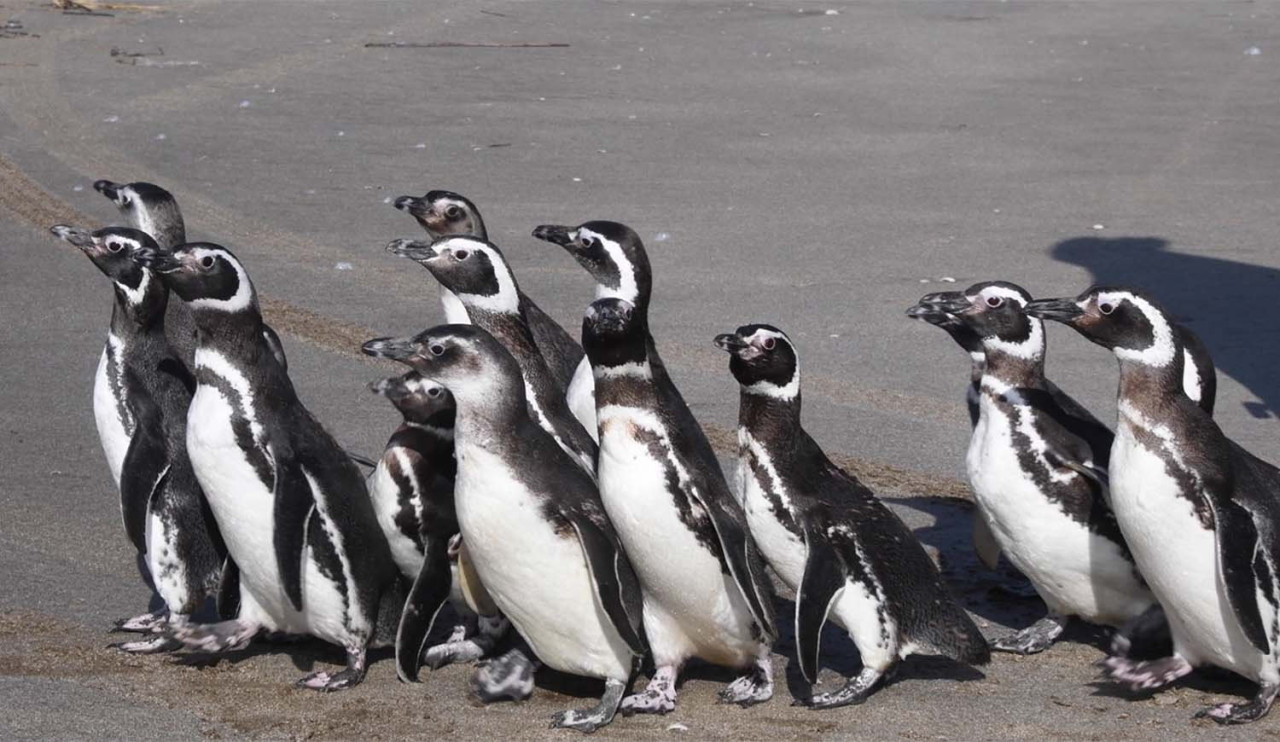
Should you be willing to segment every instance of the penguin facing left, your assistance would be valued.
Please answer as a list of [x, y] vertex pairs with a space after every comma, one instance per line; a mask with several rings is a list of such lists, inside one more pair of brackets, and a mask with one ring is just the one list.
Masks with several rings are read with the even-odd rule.
[[[185, 222], [176, 200], [168, 190], [154, 184], [142, 181], [125, 184], [115, 183], [108, 180], [98, 180], [93, 185], [94, 189], [114, 203], [128, 226], [149, 234], [161, 249], [172, 249], [186, 242]], [[197, 330], [190, 312], [183, 301], [172, 301], [166, 313], [166, 333], [179, 357], [189, 369], [193, 367], [193, 358], [197, 342]], [[263, 323], [263, 336], [278, 362], [287, 369], [287, 361], [280, 338], [271, 327]]]
[[403, 587], [360, 471], [298, 398], [286, 372], [265, 347], [256, 291], [243, 264], [226, 248], [210, 243], [193, 243], [168, 252], [138, 250], [134, 258], [157, 273], [166, 286], [190, 306], [200, 334], [195, 359], [196, 391], [189, 411], [186, 439], [188, 454], [223, 535], [240, 590], [238, 617], [218, 624], [185, 627], [170, 633], [187, 648], [212, 653], [242, 647], [263, 630], [315, 636], [344, 648], [348, 666], [336, 674], [317, 670], [298, 682], [303, 687], [331, 692], [357, 685], [366, 673], [366, 651], [372, 641], [389, 641], [404, 602]]
[[730, 371], [740, 384], [739, 471], [740, 496], [752, 534], [770, 566], [796, 593], [795, 636], [800, 669], [811, 684], [817, 681], [820, 631], [828, 616], [849, 633], [861, 656], [862, 671], [839, 689], [811, 697], [806, 703], [817, 709], [862, 703], [900, 660], [913, 653], [938, 654], [969, 664], [986, 664], [991, 656], [984, 636], [945, 586], [939, 571], [905, 524], [856, 478], [835, 466], [801, 425], [801, 391], [798, 352], [787, 334], [770, 325], [747, 325], [715, 338], [715, 344], [730, 354]]
[[93, 232], [69, 226], [54, 226], [51, 232], [80, 249], [114, 284], [115, 301], [110, 328], [95, 382], [94, 407], [100, 437], [119, 491], [125, 529], [154, 588], [166, 604], [166, 611], [145, 614], [117, 623], [118, 630], [152, 633], [147, 639], [118, 645], [128, 652], [157, 652], [177, 648], [161, 631], [180, 628], [217, 588], [226, 551], [186, 452], [185, 435], [188, 408], [195, 382], [165, 339], [165, 312], [169, 292], [150, 270], [135, 263], [131, 254], [158, 247], [147, 233], [115, 226]]

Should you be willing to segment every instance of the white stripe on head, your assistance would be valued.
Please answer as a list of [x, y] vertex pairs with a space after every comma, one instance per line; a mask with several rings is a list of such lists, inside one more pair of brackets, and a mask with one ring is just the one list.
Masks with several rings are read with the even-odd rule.
[[585, 237], [596, 239], [615, 266], [619, 277], [619, 283], [617, 287], [610, 287], [598, 282], [595, 297], [596, 301], [603, 298], [618, 298], [634, 304], [638, 302], [638, 289], [635, 272], [635, 267], [619, 244], [590, 229], [580, 228], [574, 238]]
[[489, 258], [498, 287], [498, 293], [493, 295], [470, 294], [455, 292], [459, 299], [468, 307], [475, 307], [489, 312], [513, 314], [519, 312], [519, 296], [511, 269], [503, 256], [483, 242], [472, 238], [462, 237], [453, 237], [436, 244], [437, 254], [451, 254], [457, 250], [468, 250], [474, 253], [483, 253]]
[[194, 258], [198, 261], [207, 256], [220, 257], [230, 264], [237, 274], [237, 289], [234, 295], [227, 299], [199, 298], [188, 303], [194, 308], [204, 308], [218, 310], [232, 313], [244, 310], [255, 304], [255, 292], [247, 274], [240, 262], [228, 252], [220, 249], [196, 248], [191, 251]]
[[[144, 299], [152, 278], [151, 271], [145, 268], [140, 268], [141, 278], [136, 288], [116, 281], [115, 285], [122, 291], [130, 305], [135, 307], [141, 304]], [[103, 238], [94, 238], [105, 246], [115, 242], [122, 247], [112, 253], [119, 255], [127, 255], [141, 246], [136, 240], [116, 234], [109, 234]]]
[[781, 386], [770, 381], [760, 381], [742, 387], [743, 391], [749, 394], [764, 396], [783, 401], [788, 401], [796, 398], [800, 390], [800, 372], [798, 354], [794, 345], [785, 334], [765, 329], [758, 329], [751, 335], [743, 340], [754, 346], [757, 340], [762, 342], [766, 338], [774, 338], [779, 344], [785, 343], [792, 348], [795, 365], [791, 378], [787, 384]]
[[[1024, 315], [1029, 323], [1029, 333], [1027, 339], [1020, 342], [1011, 342], [995, 337], [983, 338], [984, 347], [1001, 352], [1012, 357], [1034, 361], [1043, 357], [1045, 346], [1045, 338], [1042, 321], [1037, 318]], [[995, 285], [985, 287], [978, 295], [979, 302], [983, 304], [991, 297], [999, 297], [1022, 308], [1027, 305], [1027, 297], [1018, 291], [1004, 286]]]
[[[159, 243], [161, 236], [157, 232], [157, 227], [151, 211], [131, 186], [126, 186], [120, 190], [121, 195], [132, 207], [126, 212], [132, 227], [146, 233]], [[120, 207], [124, 208], [123, 202]]]
[[1151, 345], [1142, 349], [1134, 349], [1118, 347], [1114, 348], [1114, 353], [1119, 359], [1153, 367], [1162, 367], [1174, 362], [1176, 346], [1172, 327], [1162, 312], [1147, 300], [1127, 291], [1100, 292], [1096, 298], [1098, 304], [1109, 304], [1116, 306], [1125, 301], [1129, 302], [1145, 316], [1151, 326], [1153, 336]]

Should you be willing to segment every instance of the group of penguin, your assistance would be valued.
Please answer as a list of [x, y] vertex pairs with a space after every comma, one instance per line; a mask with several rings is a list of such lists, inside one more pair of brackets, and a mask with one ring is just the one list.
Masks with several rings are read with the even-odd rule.
[[[472, 201], [446, 190], [394, 201], [426, 230], [427, 240], [393, 240], [386, 249], [420, 264], [439, 282], [446, 323], [410, 337], [369, 340], [362, 352], [403, 363], [409, 371], [369, 385], [403, 416], [379, 461], [366, 462], [344, 450], [304, 406], [291, 383], [282, 342], [264, 321], [245, 265], [219, 244], [189, 242], [173, 195], [154, 184], [98, 182], [93, 187], [115, 203], [127, 225], [94, 230], [59, 225], [50, 231], [83, 251], [114, 284], [115, 307], [93, 387], [95, 421], [141, 570], [164, 607], [115, 624], [141, 638], [116, 645], [127, 652], [227, 652], [259, 640], [312, 635], [346, 650], [345, 670], [311, 672], [297, 684], [326, 692], [362, 681], [369, 647], [394, 645], [398, 677], [416, 682], [422, 667], [481, 660], [470, 683], [482, 702], [528, 698], [538, 666], [605, 681], [597, 706], [559, 713], [551, 725], [592, 732], [621, 713], [668, 713], [675, 709], [680, 671], [693, 658], [741, 673], [718, 694], [722, 702], [748, 707], [773, 697], [774, 588], [765, 566], [795, 594], [794, 636], [799, 669], [811, 685], [818, 679], [821, 629], [830, 620], [850, 634], [863, 668], [840, 687], [798, 700], [815, 709], [862, 703], [913, 653], [984, 665], [994, 650], [1028, 654], [1046, 650], [1073, 617], [1116, 628], [1105, 672], [1130, 688], [1155, 690], [1203, 666], [1226, 668], [1259, 684], [1255, 699], [1208, 708], [1199, 714], [1229, 724], [1265, 716], [1280, 687], [1280, 471], [1231, 442], [1214, 423], [1215, 370], [1202, 343], [1141, 291], [1097, 287], [1071, 299], [1038, 299], [1006, 281], [924, 296], [907, 314], [945, 329], [973, 359], [967, 399], [974, 427], [966, 462], [977, 505], [973, 541], [982, 560], [993, 569], [1001, 554], [1026, 577], [1049, 608], [1044, 620], [988, 644], [911, 531], [862, 483], [833, 464], [802, 426], [798, 348], [781, 329], [757, 323], [714, 337], [740, 387], [737, 488], [730, 486], [703, 431], [668, 374], [648, 325], [653, 278], [643, 242], [632, 229], [614, 222], [538, 226], [533, 237], [561, 246], [592, 276], [596, 292], [582, 322], [581, 345], [523, 292]], [[1045, 319], [1064, 323], [1115, 354], [1121, 367], [1116, 434], [1045, 378]], [[446, 639], [431, 645], [434, 623], [445, 602], [462, 618]], [[209, 598], [217, 604], [217, 622], [192, 620]], [[626, 694], [641, 669], [649, 683]]]

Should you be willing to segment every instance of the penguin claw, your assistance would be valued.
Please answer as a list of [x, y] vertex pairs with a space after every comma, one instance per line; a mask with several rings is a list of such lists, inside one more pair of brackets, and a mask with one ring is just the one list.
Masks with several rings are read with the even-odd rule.
[[109, 633], [158, 633], [164, 631], [168, 623], [168, 611], [157, 611], [115, 621]]
[[107, 646], [131, 654], [156, 654], [174, 652], [182, 647], [182, 643], [164, 634], [153, 634], [144, 639], [133, 641], [112, 643]]
[[485, 704], [508, 700], [513, 701], [523, 701], [531, 696], [534, 688], [534, 677], [535, 665], [521, 650], [513, 649], [504, 655], [484, 663], [477, 668], [471, 680], [472, 689], [479, 700]]

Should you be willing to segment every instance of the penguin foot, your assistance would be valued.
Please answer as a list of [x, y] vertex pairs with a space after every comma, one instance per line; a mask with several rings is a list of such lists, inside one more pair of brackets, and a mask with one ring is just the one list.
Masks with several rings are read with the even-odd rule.
[[168, 610], [152, 612], [117, 621], [113, 625], [112, 632], [146, 633], [157, 633], [166, 629], [168, 622]]
[[357, 648], [349, 647], [347, 653], [348, 665], [344, 670], [331, 674], [324, 671], [314, 672], [302, 678], [295, 683], [296, 687], [325, 692], [331, 692], [348, 689], [357, 685], [364, 679], [366, 672], [366, 651], [362, 646]]
[[735, 680], [718, 694], [718, 703], [732, 703], [744, 708], [771, 700], [773, 693], [773, 680], [772, 665], [766, 652], [762, 654], [748, 672]]
[[465, 623], [461, 623], [454, 626], [449, 638], [446, 640], [445, 644], [459, 643], [466, 640], [468, 633], [468, 628]]
[[549, 727], [574, 729], [589, 734], [613, 721], [625, 690], [625, 681], [610, 678], [606, 680], [606, 689], [598, 705], [589, 709], [569, 710], [556, 715]]
[[1181, 657], [1176, 655], [1160, 659], [1140, 662], [1121, 657], [1109, 657], [1103, 660], [1101, 664], [1107, 677], [1126, 686], [1132, 691], [1153, 690], [1164, 686], [1192, 672], [1193, 666]]
[[1039, 653], [1049, 648], [1065, 629], [1067, 620], [1064, 616], [1049, 615], [1029, 627], [1012, 635], [998, 639], [991, 643], [991, 649], [998, 651], [1026, 655]]
[[190, 624], [178, 627], [171, 627], [165, 635], [174, 639], [186, 650], [210, 653], [217, 653], [244, 649], [259, 632], [261, 627], [257, 623], [237, 619], [210, 624]]
[[145, 638], [135, 641], [114, 643], [109, 646], [127, 653], [138, 654], [154, 654], [172, 652], [180, 649], [184, 646], [180, 641], [163, 634], [153, 634]]
[[858, 675], [849, 679], [843, 687], [833, 691], [813, 696], [806, 705], [813, 709], [827, 709], [860, 704], [866, 701], [871, 695], [883, 676], [881, 672], [873, 669], [864, 667]]
[[1255, 698], [1246, 703], [1228, 703], [1220, 704], [1201, 710], [1195, 714], [1194, 718], [1209, 718], [1221, 725], [1232, 725], [1249, 723], [1262, 718], [1267, 715], [1280, 687], [1280, 686], [1262, 686]]
[[678, 668], [674, 666], [662, 666], [657, 668], [644, 691], [630, 695], [621, 701], [620, 710], [626, 716], [637, 714], [665, 714], [675, 710], [677, 693], [675, 688]]
[[1154, 604], [1143, 613], [1128, 622], [1113, 634], [1109, 655], [1127, 659], [1156, 659], [1169, 656], [1174, 652], [1170, 628], [1163, 608], [1158, 604]]
[[474, 662], [484, 656], [485, 650], [476, 641], [467, 639], [455, 640], [451, 637], [450, 641], [428, 648], [423, 656], [423, 663], [434, 671], [451, 664], [457, 663]]
[[513, 649], [502, 656], [488, 662], [478, 668], [472, 678], [471, 683], [473, 691], [482, 703], [487, 704], [505, 700], [516, 701], [523, 701], [531, 696], [534, 688], [535, 663], [520, 649]]

